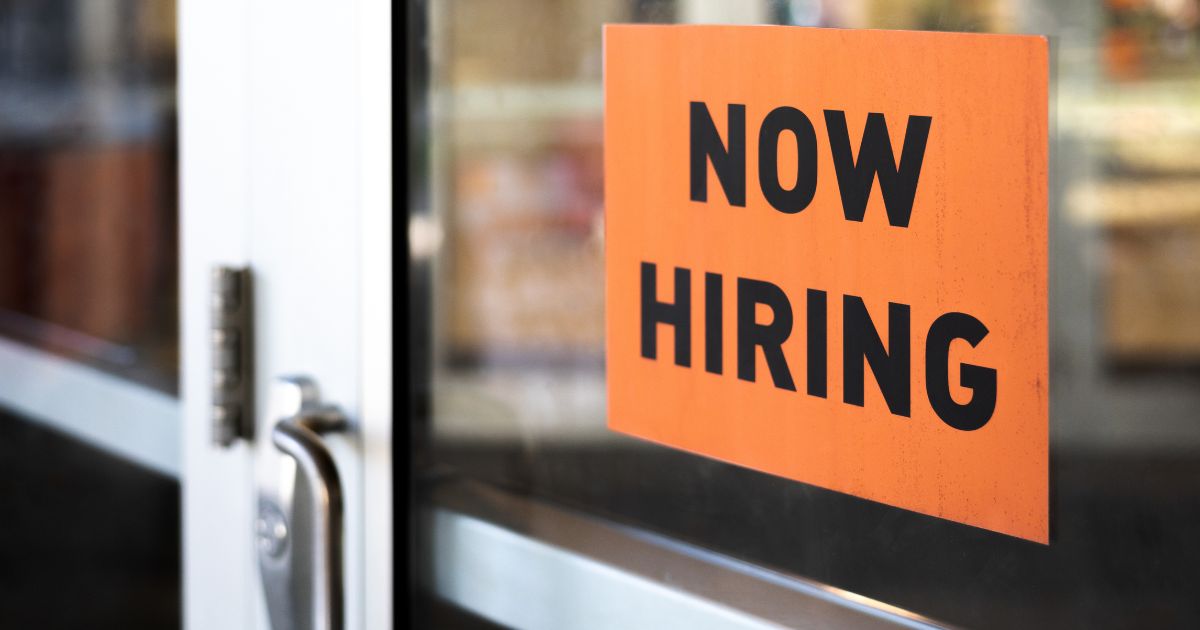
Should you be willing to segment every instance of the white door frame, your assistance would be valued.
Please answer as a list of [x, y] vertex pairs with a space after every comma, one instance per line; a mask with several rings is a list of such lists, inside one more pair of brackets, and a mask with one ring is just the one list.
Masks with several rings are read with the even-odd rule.
[[209, 277], [214, 264], [249, 265], [255, 278], [256, 371], [260, 436], [264, 433], [265, 388], [271, 378], [288, 372], [313, 375], [327, 400], [344, 408], [356, 428], [352, 436], [331, 438], [346, 495], [346, 628], [390, 628], [392, 623], [391, 314], [391, 6], [386, 0], [284, 2], [277, 0], [179, 0], [179, 50], [182, 458], [184, 623], [187, 628], [268, 628], [253, 539], [255, 489], [251, 446], [241, 442], [226, 450], [212, 445], [210, 432]]

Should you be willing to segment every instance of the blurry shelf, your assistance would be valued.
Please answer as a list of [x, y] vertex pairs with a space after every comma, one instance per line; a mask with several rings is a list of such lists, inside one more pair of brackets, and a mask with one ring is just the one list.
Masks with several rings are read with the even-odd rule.
[[435, 89], [431, 94], [431, 103], [435, 117], [456, 122], [477, 121], [500, 122], [518, 120], [540, 120], [552, 118], [599, 117], [603, 111], [603, 89], [599, 82], [578, 83], [518, 85], [462, 86], [449, 89]]
[[1168, 136], [1144, 138], [1122, 138], [1106, 144], [1105, 150], [1122, 168], [1149, 175], [1194, 174], [1200, 177], [1200, 135], [1196, 136]]
[[533, 367], [477, 370], [457, 369], [434, 369], [433, 405], [437, 411], [432, 431], [440, 439], [481, 442], [570, 443], [600, 444], [615, 441], [620, 437], [607, 429], [605, 376], [602, 368], [587, 366], [571, 368], [560, 366], [550, 369]]
[[1154, 179], [1128, 181], [1110, 180], [1100, 183], [1089, 183], [1072, 187], [1067, 194], [1067, 209], [1073, 217], [1082, 222], [1110, 227], [1160, 225], [1174, 225], [1180, 223], [1200, 223], [1200, 177], [1166, 179]]
[[9, 82], [0, 84], [0, 141], [8, 143], [31, 142], [40, 143], [63, 138], [76, 142], [81, 137], [106, 141], [130, 141], [160, 137], [176, 107], [174, 86], [113, 86], [109, 89], [86, 89], [78, 84], [36, 85]]
[[434, 90], [431, 95], [435, 128], [434, 143], [447, 143], [458, 148], [485, 148], [489, 147], [518, 148], [540, 147], [552, 143], [599, 144], [602, 140], [603, 92], [600, 83], [566, 83], [561, 84], [476, 86]]
[[1189, 136], [1200, 137], [1200, 80], [1164, 80], [1095, 87], [1060, 85], [1056, 96], [1055, 111], [1059, 132], [1094, 140], [1139, 140], [1151, 138]]

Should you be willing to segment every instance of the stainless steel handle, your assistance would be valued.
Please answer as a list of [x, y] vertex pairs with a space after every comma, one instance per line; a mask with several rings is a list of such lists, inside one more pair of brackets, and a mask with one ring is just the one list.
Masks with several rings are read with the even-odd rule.
[[347, 420], [338, 408], [321, 403], [314, 382], [302, 376], [277, 379], [272, 391], [271, 412], [276, 421], [271, 433], [272, 446], [259, 453], [259, 511], [256, 527], [259, 560], [272, 628], [276, 630], [342, 630], [344, 623], [343, 538], [344, 509], [341, 483], [336, 464], [321, 435], [346, 430]]

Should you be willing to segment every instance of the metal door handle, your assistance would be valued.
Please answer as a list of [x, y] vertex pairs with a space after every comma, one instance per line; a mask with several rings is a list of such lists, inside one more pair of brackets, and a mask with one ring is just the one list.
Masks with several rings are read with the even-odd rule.
[[304, 377], [280, 378], [273, 384], [271, 406], [272, 418], [277, 420], [270, 434], [274, 448], [266, 447], [260, 452], [258, 517], [256, 523], [259, 564], [263, 579], [271, 625], [274, 630], [342, 630], [344, 621], [343, 552], [343, 500], [341, 482], [335, 462], [321, 435], [347, 429], [347, 419], [337, 408], [320, 402], [315, 383]]

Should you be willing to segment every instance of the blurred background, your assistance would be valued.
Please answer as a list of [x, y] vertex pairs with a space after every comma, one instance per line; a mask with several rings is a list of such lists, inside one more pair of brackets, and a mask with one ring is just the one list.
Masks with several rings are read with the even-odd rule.
[[138, 463], [99, 446], [55, 422], [77, 417], [80, 427], [116, 424], [131, 442], [150, 432], [115, 406], [97, 404], [88, 392], [115, 392], [165, 411], [139, 420], [160, 425], [177, 422], [179, 340], [178, 293], [175, 3], [170, 0], [0, 0], [0, 531], [0, 628], [160, 628], [180, 625], [179, 485], [168, 468]]
[[[419, 185], [410, 198], [410, 236], [419, 289], [413, 340], [428, 341], [417, 378], [428, 388], [418, 456], [431, 503], [448, 479], [476, 481], [688, 542], [789, 574], [807, 577], [947, 622], [971, 627], [1195, 625], [1200, 622], [1200, 544], [1192, 534], [1200, 525], [1200, 4], [1193, 0], [746, 0], [734, 3], [705, 0], [446, 0], [425, 5], [423, 37], [408, 48], [418, 58], [422, 137], [415, 149]], [[799, 484], [613, 434], [605, 426], [601, 25], [609, 22], [779, 24], [810, 26], [1046, 34], [1052, 51], [1050, 235], [1052, 544], [1047, 548]]]
[[175, 103], [175, 3], [140, 0], [60, 0], [38, 1], [6, 0], [0, 4], [0, 251], [0, 329], [5, 337], [39, 346], [171, 393], [177, 393], [178, 333], [177, 284], [177, 161]]

